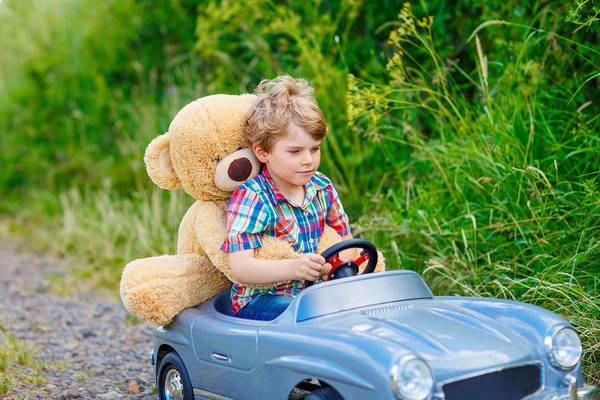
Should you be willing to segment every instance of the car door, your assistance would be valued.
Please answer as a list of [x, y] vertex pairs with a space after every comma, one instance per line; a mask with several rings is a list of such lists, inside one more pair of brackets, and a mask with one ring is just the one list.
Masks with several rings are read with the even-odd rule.
[[220, 365], [247, 371], [251, 370], [256, 363], [257, 357], [258, 330], [261, 325], [250, 322], [246, 323], [240, 323], [240, 319], [228, 318], [217, 318], [209, 316], [205, 316], [197, 319], [192, 326], [192, 337], [194, 350], [197, 357], [201, 360]]

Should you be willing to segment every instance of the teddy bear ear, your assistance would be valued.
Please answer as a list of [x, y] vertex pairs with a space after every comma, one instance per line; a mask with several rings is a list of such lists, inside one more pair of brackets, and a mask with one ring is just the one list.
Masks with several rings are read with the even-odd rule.
[[181, 188], [181, 182], [177, 176], [171, 161], [170, 150], [170, 143], [168, 133], [166, 133], [154, 139], [147, 147], [144, 158], [148, 174], [155, 184], [164, 189], [172, 190]]

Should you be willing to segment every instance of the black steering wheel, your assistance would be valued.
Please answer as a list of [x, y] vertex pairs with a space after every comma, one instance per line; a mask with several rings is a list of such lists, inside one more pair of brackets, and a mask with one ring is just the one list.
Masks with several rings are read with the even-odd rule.
[[[368, 260], [368, 262], [362, 274], [365, 274], [374, 272], [378, 259], [378, 254], [374, 245], [369, 241], [362, 239], [349, 239], [336, 244], [327, 249], [321, 254], [332, 267], [328, 275], [323, 281], [358, 275], [359, 267], [361, 264]], [[342, 261], [339, 257], [340, 252], [350, 248], [358, 248], [363, 250], [358, 258], [352, 260]], [[310, 287], [314, 281], [305, 281], [305, 287]]]

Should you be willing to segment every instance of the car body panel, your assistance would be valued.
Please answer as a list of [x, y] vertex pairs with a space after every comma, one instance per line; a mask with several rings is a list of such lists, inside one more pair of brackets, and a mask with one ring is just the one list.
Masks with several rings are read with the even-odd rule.
[[352, 371], [344, 367], [322, 358], [309, 357], [305, 356], [284, 356], [267, 361], [265, 365], [280, 368], [286, 368], [292, 371], [309, 376], [315, 374], [328, 380], [348, 383], [357, 387], [372, 390], [374, 386]]
[[458, 297], [434, 297], [422, 279], [413, 271], [389, 271], [322, 283], [303, 290], [283, 314], [272, 322], [240, 319], [231, 316], [229, 294], [225, 292], [195, 308], [183, 310], [169, 326], [155, 329], [155, 353], [172, 349], [179, 354], [187, 367], [193, 386], [203, 392], [234, 399], [286, 399], [292, 389], [303, 380], [315, 378], [334, 387], [344, 399], [398, 399], [390, 385], [390, 367], [401, 358], [410, 355], [419, 357], [428, 364], [434, 375], [433, 399], [443, 399], [443, 384], [511, 367], [531, 365], [539, 366], [541, 374], [540, 390], [529, 399], [549, 399], [566, 392], [565, 379], [568, 373], [581, 382], [581, 362], [571, 370], [562, 370], [550, 365], [544, 346], [544, 338], [555, 326], [570, 326], [565, 320], [555, 314], [536, 306], [507, 300]]

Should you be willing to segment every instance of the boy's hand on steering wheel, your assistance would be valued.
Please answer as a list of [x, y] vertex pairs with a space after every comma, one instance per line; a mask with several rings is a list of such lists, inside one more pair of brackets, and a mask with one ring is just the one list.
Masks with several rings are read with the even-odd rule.
[[296, 260], [293, 269], [297, 280], [303, 281], [313, 281], [317, 279], [326, 271], [328, 272], [330, 268], [328, 263], [327, 265], [324, 259], [321, 255], [312, 253], [306, 253]]

